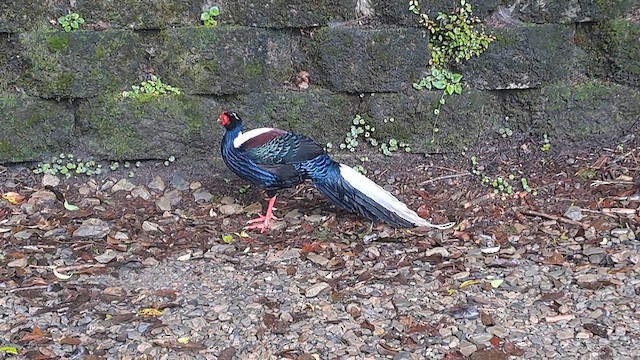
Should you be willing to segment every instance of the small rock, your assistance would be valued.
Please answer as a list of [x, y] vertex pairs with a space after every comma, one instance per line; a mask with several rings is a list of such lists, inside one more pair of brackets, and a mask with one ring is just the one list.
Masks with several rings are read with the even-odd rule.
[[115, 183], [111, 189], [112, 192], [125, 191], [130, 191], [134, 189], [135, 185], [132, 183], [127, 180], [129, 179], [121, 179], [116, 184]]
[[177, 190], [182, 191], [188, 190], [190, 185], [184, 178], [177, 174], [175, 174], [172, 178], [170, 182], [170, 185], [177, 189]]
[[197, 202], [209, 202], [213, 197], [213, 196], [209, 191], [205, 190], [202, 188], [197, 188], [193, 193], [194, 200]]
[[46, 186], [50, 186], [55, 187], [59, 185], [60, 183], [60, 178], [54, 175], [50, 174], [44, 174], [41, 182], [43, 187]]
[[237, 204], [224, 204], [226, 205], [221, 205], [219, 208], [220, 213], [226, 216], [234, 215], [243, 213], [244, 209], [241, 205]]
[[181, 200], [181, 195], [179, 190], [176, 189], [169, 191], [160, 197], [156, 202], [156, 208], [160, 211], [170, 211], [174, 205], [178, 204]]
[[142, 264], [145, 266], [154, 267], [152, 266], [157, 266], [159, 263], [159, 261], [152, 257], [148, 257], [142, 261]]
[[583, 254], [587, 256], [598, 254], [605, 254], [606, 252], [606, 250], [605, 249], [593, 246], [585, 246], [583, 250]]
[[23, 258], [17, 259], [10, 262], [5, 265], [8, 267], [23, 268], [27, 266], [28, 262], [27, 258], [25, 257]]
[[580, 207], [576, 206], [571, 206], [565, 211], [564, 216], [570, 219], [575, 221], [579, 221], [584, 218], [584, 215], [583, 215]]
[[499, 338], [505, 338], [509, 333], [509, 332], [505, 327], [497, 325], [498, 326], [493, 326], [489, 327], [486, 329], [488, 333], [493, 335]]
[[155, 176], [152, 181], [148, 184], [148, 188], [159, 192], [163, 192], [165, 189], [165, 184], [163, 180], [158, 176]]
[[460, 351], [463, 355], [464, 356], [468, 357], [476, 351], [477, 351], [477, 346], [474, 344], [466, 341], [462, 341], [458, 346]]
[[576, 335], [576, 339], [587, 339], [591, 337], [591, 335], [587, 332], [578, 332]]
[[26, 229], [13, 234], [13, 237], [18, 240], [25, 240], [29, 238], [30, 238], [33, 233], [33, 230], [27, 229]]
[[90, 194], [91, 192], [91, 188], [87, 186], [81, 186], [78, 190], [79, 194], [83, 196], [86, 196]]
[[481, 334], [476, 334], [472, 336], [471, 335], [471, 339], [475, 344], [479, 346], [489, 342], [493, 336], [494, 335], [492, 335], [488, 333], [479, 333]]
[[220, 203], [224, 205], [227, 204], [234, 204], [235, 201], [233, 197], [227, 196], [226, 196], [221, 199], [220, 198]]
[[436, 248], [432, 248], [425, 251], [425, 256], [429, 257], [437, 254], [445, 258], [449, 257], [450, 255], [449, 251], [443, 247], [434, 247]]
[[324, 215], [314, 214], [310, 215], [308, 215], [304, 217], [305, 221], [306, 221], [311, 224], [316, 224], [321, 222], [325, 220], [326, 218]]
[[104, 221], [100, 219], [94, 218], [89, 218], [82, 223], [73, 233], [73, 237], [88, 238], [97, 238], [97, 239], [105, 237], [109, 233], [110, 229], [109, 224]]
[[162, 229], [159, 224], [152, 222], [148, 221], [144, 221], [142, 225], [142, 230], [146, 232], [157, 232], [161, 230]]
[[117, 255], [115, 251], [111, 249], [107, 249], [103, 254], [98, 255], [94, 257], [96, 261], [102, 264], [104, 264], [108, 263], [113, 260], [116, 256]]
[[129, 240], [129, 236], [127, 233], [120, 231], [118, 231], [114, 234], [114, 238], [117, 240]]
[[271, 230], [278, 231], [283, 230], [287, 228], [287, 223], [283, 221], [274, 221], [269, 224], [269, 229]]
[[193, 181], [189, 186], [190, 189], [192, 190], [196, 190], [201, 188], [202, 186], [201, 182], [197, 181]]
[[260, 203], [254, 202], [245, 207], [244, 210], [246, 212], [249, 214], [257, 214], [262, 212], [262, 206]]
[[147, 200], [151, 199], [151, 193], [143, 186], [136, 186], [131, 192], [132, 196], [135, 198], [142, 198], [143, 200]]
[[329, 284], [324, 282], [320, 282], [320, 283], [315, 284], [308, 287], [305, 291], [305, 296], [308, 297], [315, 297], [325, 290], [330, 288]]
[[565, 328], [567, 329], [562, 329], [556, 332], [556, 337], [558, 340], [573, 339], [574, 337], [574, 329], [572, 328]]
[[139, 353], [143, 353], [153, 347], [153, 346], [151, 343], [147, 342], [143, 342], [138, 345], [137, 345], [136, 349]]
[[329, 259], [326, 258], [313, 252], [311, 252], [307, 254], [306, 258], [311, 261], [323, 267], [329, 262]]
[[441, 337], [442, 336], [444, 338], [451, 336], [453, 334], [452, 327], [444, 327], [438, 330], [438, 331]]

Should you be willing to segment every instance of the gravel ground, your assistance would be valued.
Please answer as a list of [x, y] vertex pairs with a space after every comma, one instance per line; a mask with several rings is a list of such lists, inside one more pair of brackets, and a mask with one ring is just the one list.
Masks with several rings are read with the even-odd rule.
[[[436, 166], [416, 168], [411, 164], [397, 164], [413, 170], [392, 177], [382, 169], [369, 175], [393, 189], [414, 208], [440, 222], [453, 219], [459, 226], [445, 231], [419, 229], [409, 232], [371, 224], [329, 206], [309, 185], [282, 194], [277, 213], [283, 219], [265, 234], [241, 232], [242, 223], [264, 203], [252, 189], [246, 194], [241, 182], [199, 181], [170, 173], [144, 179], [120, 178], [116, 172], [99, 179], [63, 180], [49, 176], [36, 178], [17, 168], [0, 169], [0, 191], [5, 195], [14, 192], [25, 198], [0, 199], [0, 358], [64, 359], [508, 359], [634, 359], [640, 350], [640, 242], [637, 150], [630, 156], [603, 151], [569, 165], [564, 158], [556, 169], [530, 169], [529, 183], [538, 187], [540, 194], [533, 196], [521, 191], [509, 196], [497, 194], [466, 173], [427, 184], [426, 180], [437, 178]], [[598, 177], [580, 181], [574, 175], [581, 166], [593, 169]], [[62, 205], [61, 197], [80, 208], [72, 212]], [[602, 156], [609, 156], [608, 166], [596, 167]]]

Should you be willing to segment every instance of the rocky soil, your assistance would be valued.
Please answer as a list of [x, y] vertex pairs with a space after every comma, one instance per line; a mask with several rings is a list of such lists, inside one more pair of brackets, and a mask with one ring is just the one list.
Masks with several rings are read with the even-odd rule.
[[[35, 175], [21, 167], [0, 167], [0, 351], [0, 358], [57, 359], [324, 359], [633, 359], [640, 350], [640, 150], [619, 148], [561, 154], [528, 156], [523, 146], [506, 156], [494, 149], [479, 154], [474, 176], [469, 159], [448, 155], [375, 158], [367, 165], [369, 176], [390, 189], [422, 215], [436, 222], [456, 221], [456, 227], [444, 231], [429, 229], [395, 230], [334, 208], [309, 185], [281, 192], [276, 213], [281, 219], [266, 234], [242, 231], [243, 224], [266, 205], [260, 193], [226, 172], [216, 176], [196, 175], [185, 165], [158, 166], [146, 161], [133, 177], [118, 171], [98, 177], [61, 178]], [[491, 182], [501, 175], [514, 189], [512, 195], [494, 191]], [[531, 189], [521, 187], [523, 176]], [[483, 184], [482, 175], [492, 180]]]

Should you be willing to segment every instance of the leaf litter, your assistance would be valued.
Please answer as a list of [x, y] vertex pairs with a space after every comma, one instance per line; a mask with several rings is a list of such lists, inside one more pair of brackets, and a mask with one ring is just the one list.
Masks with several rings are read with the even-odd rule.
[[[0, 200], [1, 284], [0, 317], [10, 320], [0, 327], [6, 341], [24, 356], [71, 356], [75, 351], [120, 358], [119, 347], [131, 340], [139, 342], [125, 353], [156, 356], [172, 351], [229, 356], [243, 355], [324, 358], [330, 353], [389, 356], [501, 358], [505, 356], [568, 357], [591, 354], [625, 356], [635, 353], [632, 339], [638, 336], [638, 321], [626, 322], [634, 308], [640, 259], [638, 252], [638, 152], [603, 151], [574, 158], [570, 167], [563, 158], [545, 164], [489, 163], [505, 171], [527, 171], [528, 183], [537, 188], [539, 196], [519, 193], [512, 197], [496, 194], [469, 177], [446, 177], [446, 170], [421, 164], [398, 164], [393, 184], [412, 208], [441, 219], [458, 221], [456, 229], [443, 232], [398, 231], [381, 224], [372, 224], [332, 207], [308, 185], [281, 195], [277, 213], [286, 224], [282, 229], [261, 234], [240, 231], [245, 221], [265, 203], [258, 191], [239, 192], [241, 181], [208, 183], [203, 177], [174, 189], [170, 177], [156, 176], [149, 182], [109, 177], [81, 182], [63, 179], [54, 187], [12, 169], [1, 173], [0, 194], [11, 194]], [[316, 341], [316, 347], [301, 345], [292, 353], [282, 336]], [[373, 170], [370, 175], [382, 183], [386, 172]], [[441, 177], [416, 191], [417, 183]], [[88, 325], [98, 330], [89, 336], [81, 329]], [[565, 338], [582, 345], [565, 348]], [[229, 338], [228, 329], [236, 329], [237, 341]], [[260, 339], [270, 339], [267, 348], [259, 347]], [[593, 338], [618, 341], [619, 347]], [[68, 204], [79, 204], [78, 209], [70, 210]], [[46, 351], [39, 343], [54, 346]], [[213, 195], [203, 197], [203, 188]], [[208, 323], [209, 335], [202, 334]]]

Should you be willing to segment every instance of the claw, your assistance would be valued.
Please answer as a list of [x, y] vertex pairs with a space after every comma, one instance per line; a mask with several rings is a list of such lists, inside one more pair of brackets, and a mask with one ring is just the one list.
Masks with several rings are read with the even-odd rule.
[[273, 220], [280, 220], [273, 215], [272, 211], [276, 200], [276, 195], [270, 201], [265, 215], [259, 214], [257, 218], [247, 221], [247, 224], [251, 224], [244, 227], [245, 230], [254, 229], [259, 229], [262, 234], [266, 231]]

